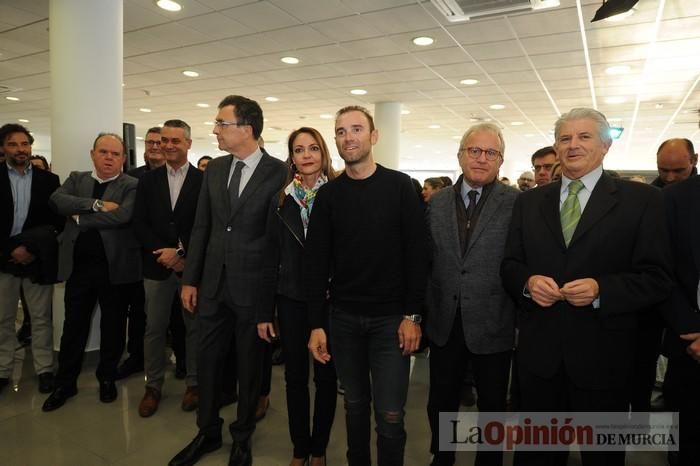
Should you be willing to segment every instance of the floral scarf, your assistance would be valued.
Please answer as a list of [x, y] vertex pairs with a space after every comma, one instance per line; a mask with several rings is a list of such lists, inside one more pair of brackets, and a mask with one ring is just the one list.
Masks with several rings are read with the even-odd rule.
[[302, 179], [301, 175], [297, 173], [290, 184], [285, 189], [285, 194], [291, 195], [292, 197], [300, 207], [301, 217], [304, 229], [304, 234], [306, 238], [310, 215], [317, 192], [320, 187], [327, 182], [326, 176], [322, 174], [318, 179], [313, 188], [309, 189], [302, 184]]

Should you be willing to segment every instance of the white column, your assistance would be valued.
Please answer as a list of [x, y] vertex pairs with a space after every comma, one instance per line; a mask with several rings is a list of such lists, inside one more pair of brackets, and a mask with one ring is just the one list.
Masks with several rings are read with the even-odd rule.
[[[101, 132], [112, 132], [122, 135], [123, 107], [122, 80], [123, 76], [123, 0], [50, 0], [49, 12], [51, 93], [51, 143], [52, 169], [63, 181], [72, 170], [91, 170], [93, 166], [89, 154], [94, 138]], [[55, 286], [54, 301], [54, 346], [58, 348], [64, 320], [63, 283]], [[98, 311], [94, 316], [88, 349], [94, 349], [99, 346]]]
[[374, 159], [378, 163], [388, 168], [399, 169], [400, 149], [401, 117], [401, 103], [397, 102], [380, 102], [375, 104], [375, 111], [374, 115], [375, 125], [379, 132], [379, 139], [373, 150]]

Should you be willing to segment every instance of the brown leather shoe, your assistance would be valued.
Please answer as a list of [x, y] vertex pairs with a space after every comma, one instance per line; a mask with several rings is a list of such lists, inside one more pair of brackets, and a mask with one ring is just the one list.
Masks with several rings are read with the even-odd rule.
[[141, 417], [149, 417], [153, 415], [157, 411], [161, 397], [161, 392], [151, 387], [146, 387], [145, 393], [139, 405], [138, 412]]
[[182, 400], [181, 407], [182, 410], [187, 412], [194, 411], [198, 406], [199, 395], [198, 394], [198, 387], [196, 386], [187, 387], [187, 388]]
[[262, 420], [265, 416], [270, 404], [269, 395], [264, 396], [260, 396], [258, 402], [255, 415], [256, 422]]

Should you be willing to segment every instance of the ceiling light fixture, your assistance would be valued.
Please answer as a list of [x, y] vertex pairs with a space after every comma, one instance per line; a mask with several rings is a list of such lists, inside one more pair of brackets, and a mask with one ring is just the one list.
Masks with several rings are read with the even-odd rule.
[[606, 104], [620, 104], [626, 102], [626, 98], [621, 96], [609, 96], [611, 97], [606, 97], [604, 100]]
[[350, 91], [351, 94], [356, 95], [366, 95], [367, 93], [367, 91], [363, 89], [354, 89]]
[[489, 108], [495, 110], [501, 110], [505, 108], [505, 106], [501, 104], [492, 104], [494, 105], [490, 105]]
[[210, 121], [206, 121], [202, 123], [205, 125], [214, 125], [214, 122]]
[[139, 108], [139, 109], [140, 112], [149, 113], [153, 111], [149, 108]]
[[430, 129], [439, 129], [442, 127], [438, 124], [432, 124], [427, 127]]
[[209, 108], [210, 106], [209, 104], [205, 103], [197, 103], [196, 106], [202, 108]]
[[418, 46], [428, 46], [433, 44], [435, 40], [431, 37], [427, 36], [420, 36], [412, 39], [413, 44], [417, 45]]
[[199, 75], [199, 73], [195, 71], [191, 70], [185, 70], [181, 72], [183, 73], [182, 74], [188, 77], [192, 77], [192, 78], [200, 76]]
[[617, 75], [626, 74], [630, 72], [631, 71], [631, 67], [626, 65], [614, 65], [616, 66], [611, 66], [605, 69], [606, 74], [613, 75]]
[[266, 101], [271, 102], [278, 102], [280, 99], [276, 97], [270, 96], [269, 96], [265, 98]]
[[325, 113], [324, 114], [320, 114], [319, 117], [322, 119], [332, 119], [334, 115]]
[[301, 61], [298, 58], [290, 56], [287, 56], [280, 58], [280, 62], [281, 61], [286, 64], [297, 64]]
[[[619, 22], [624, 20], [629, 17], [635, 13], [636, 13], [636, 8], [630, 8], [630, 9], [624, 12], [607, 17], [602, 19], [609, 22]], [[632, 1], [637, 2], [634, 0], [630, 0]]]
[[136, 139], [137, 140], [141, 140], [145, 139], [141, 136], [136, 136], [135, 140]]
[[157, 0], [156, 3], [157, 6], [167, 11], [176, 12], [181, 10], [182, 6], [178, 3], [172, 0]]
[[12, 96], [5, 96], [6, 100], [13, 101], [20, 101], [20, 99], [16, 97]]
[[510, 125], [515, 126], [520, 126], [524, 124], [522, 121], [514, 121], [510, 123], [512, 124]]
[[410, 110], [404, 109], [405, 110], [401, 110], [401, 114], [403, 115], [407, 115], [411, 113]]
[[467, 85], [474, 85], [479, 83], [479, 80], [469, 78], [471, 79], [464, 79], [460, 81], [460, 84]]
[[665, 106], [664, 105], [660, 103], [656, 103], [658, 104], [655, 104], [655, 109], [661, 109]]
[[21, 118], [17, 120], [22, 123], [28, 123], [31, 121], [27, 119], [23, 119]]

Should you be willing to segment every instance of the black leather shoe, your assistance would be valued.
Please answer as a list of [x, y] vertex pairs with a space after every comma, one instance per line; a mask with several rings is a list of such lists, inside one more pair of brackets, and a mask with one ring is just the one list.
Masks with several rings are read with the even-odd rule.
[[42, 411], [49, 412], [57, 409], [64, 405], [67, 399], [77, 394], [77, 388], [73, 387], [69, 387], [59, 386], [53, 391], [51, 395], [47, 398], [42, 407]]
[[39, 387], [39, 392], [46, 394], [53, 392], [54, 377], [51, 372], [46, 372], [38, 375]]
[[124, 378], [128, 377], [134, 374], [144, 371], [144, 366], [143, 359], [139, 360], [136, 357], [130, 356], [117, 368], [115, 380], [120, 380]]
[[9, 378], [0, 378], [0, 393], [9, 383]]
[[198, 434], [189, 444], [174, 457], [169, 461], [168, 466], [189, 466], [193, 465], [205, 454], [216, 450], [220, 448], [222, 444], [221, 437], [208, 437], [202, 434]]
[[244, 442], [240, 442], [234, 439], [228, 465], [231, 466], [252, 466], [252, 454], [249, 441]]
[[117, 399], [117, 391], [115, 383], [112, 381], [101, 381], [99, 388], [99, 397], [100, 401], [104, 403], [108, 403], [112, 402]]

